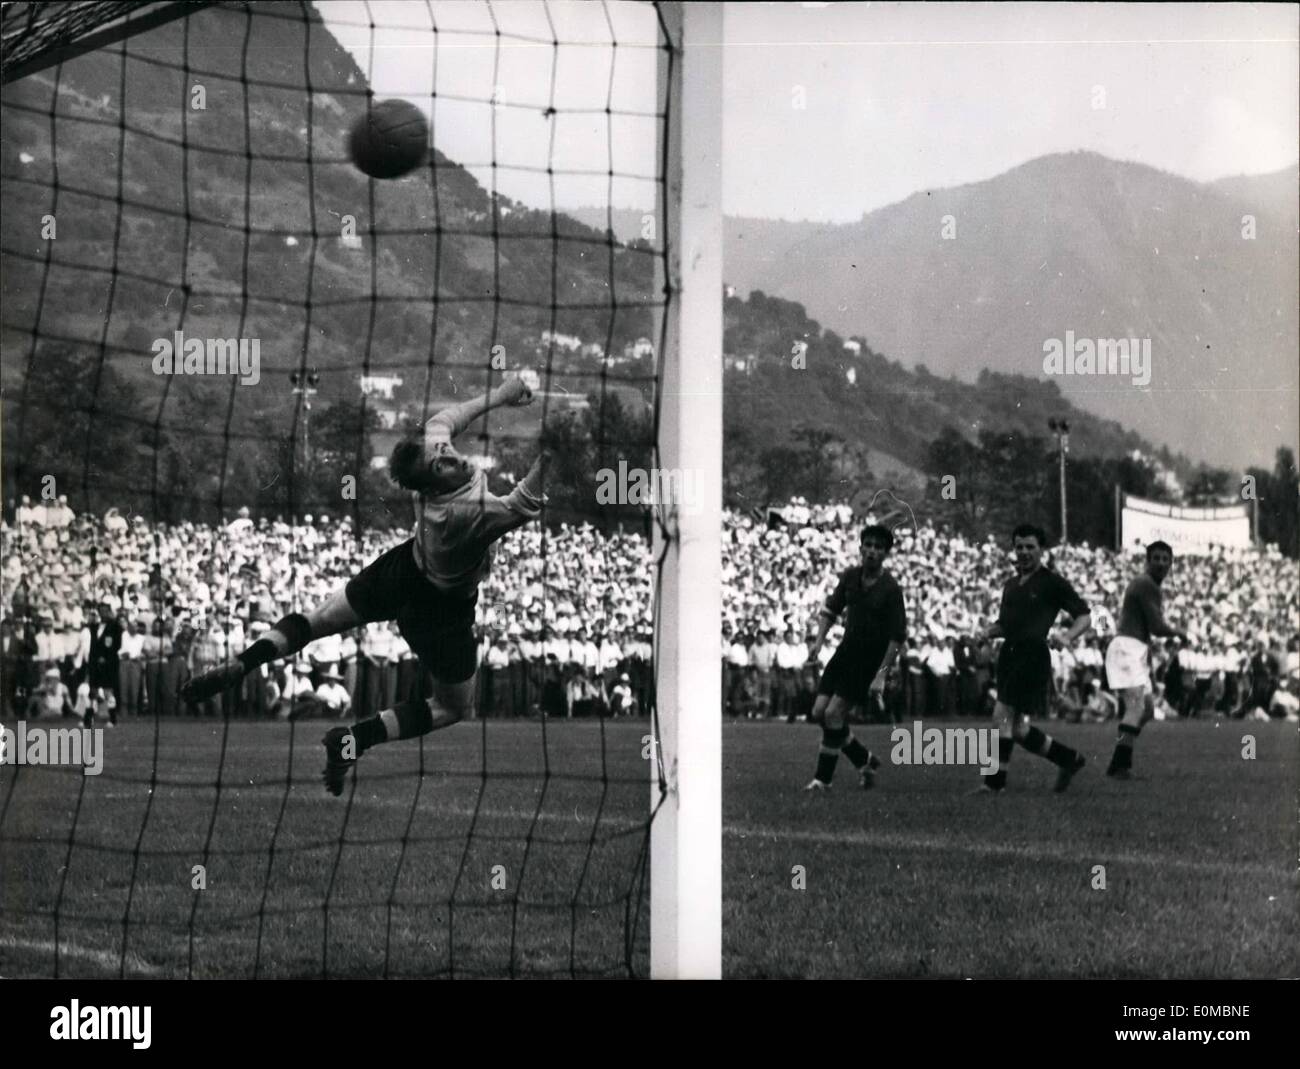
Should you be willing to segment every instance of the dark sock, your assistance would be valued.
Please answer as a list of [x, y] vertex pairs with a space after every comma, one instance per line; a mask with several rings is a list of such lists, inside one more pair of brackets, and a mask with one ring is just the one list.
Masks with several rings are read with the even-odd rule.
[[352, 726], [352, 733], [356, 742], [357, 752], [359, 753], [377, 744], [387, 741], [386, 729], [379, 716], [374, 716], [358, 722]]
[[1063, 767], [1074, 763], [1079, 755], [1071, 748], [1053, 740], [1049, 740], [1050, 744], [1045, 755], [1047, 759], [1057, 766]]
[[1130, 768], [1132, 763], [1132, 748], [1141, 727], [1133, 727], [1122, 723], [1119, 727], [1119, 735], [1108, 768], [1108, 772], [1123, 770]]
[[[358, 754], [373, 746], [395, 739], [406, 739], [420, 736], [432, 730], [432, 711], [427, 701], [417, 700], [402, 703], [385, 712], [358, 722], [351, 729], [357, 744]], [[396, 719], [397, 735], [391, 734], [386, 718]]]
[[1073, 749], [1057, 742], [1036, 727], [1030, 726], [1020, 740], [1025, 749], [1045, 758], [1058, 766], [1063, 766], [1073, 763], [1077, 755]]
[[838, 751], [829, 751], [824, 748], [819, 751], [815, 774], [815, 778], [828, 786], [832, 781], [838, 760]]
[[867, 766], [871, 757], [870, 751], [850, 733], [848, 739], [841, 747], [841, 752], [849, 759], [856, 769], [860, 770]]
[[284, 617], [275, 624], [271, 630], [277, 632], [285, 638], [288, 645], [283, 651], [267, 637], [260, 638], [236, 657], [243, 667], [246, 674], [251, 672], [256, 668], [282, 657], [290, 656], [308, 645], [312, 639], [311, 627], [306, 617], [298, 613], [292, 613]]
[[984, 777], [985, 785], [994, 790], [999, 790], [1005, 787], [1007, 773], [1007, 766], [1011, 758], [1014, 746], [1014, 739], [1005, 737], [999, 737], [999, 766], [996, 772]]
[[1019, 740], [1022, 746], [1030, 752], [1042, 756], [1051, 747], [1052, 739], [1035, 726], [1029, 726]]
[[821, 747], [819, 751], [816, 773], [816, 779], [826, 784], [830, 784], [833, 778], [838, 759], [840, 748], [844, 746], [849, 736], [848, 728], [831, 729], [823, 728]]

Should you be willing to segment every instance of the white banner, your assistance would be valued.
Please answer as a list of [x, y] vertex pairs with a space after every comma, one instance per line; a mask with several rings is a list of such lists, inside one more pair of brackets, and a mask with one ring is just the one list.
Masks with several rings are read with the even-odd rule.
[[1167, 505], [1123, 494], [1121, 506], [1121, 544], [1127, 552], [1142, 552], [1147, 544], [1159, 540], [1168, 543], [1176, 552], [1201, 553], [1213, 546], [1248, 547], [1252, 545], [1249, 513], [1246, 504], [1205, 508], [1195, 508]]

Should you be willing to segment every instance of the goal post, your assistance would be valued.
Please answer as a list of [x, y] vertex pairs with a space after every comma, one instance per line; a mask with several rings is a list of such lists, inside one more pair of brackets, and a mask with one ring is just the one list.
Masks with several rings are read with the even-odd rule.
[[[669, 789], [651, 826], [651, 978], [704, 979], [721, 977], [721, 675], [722, 325], [721, 103], [723, 10], [721, 3], [663, 3], [660, 8], [673, 51], [660, 59], [660, 86], [666, 88], [667, 123], [663, 123], [665, 174], [659, 209], [667, 245], [669, 299], [665, 323], [658, 462], [664, 469], [693, 472], [696, 490], [689, 507], [668, 510], [665, 533], [655, 526], [655, 558], [661, 559], [656, 667], [660, 758]], [[657, 774], [652, 788], [654, 803], [660, 802]]]

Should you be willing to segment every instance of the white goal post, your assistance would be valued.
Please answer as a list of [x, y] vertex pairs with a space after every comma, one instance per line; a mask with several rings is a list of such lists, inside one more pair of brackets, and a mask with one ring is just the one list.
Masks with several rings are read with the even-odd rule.
[[[657, 979], [708, 979], [721, 977], [721, 720], [722, 290], [721, 131], [722, 3], [661, 3], [664, 24], [675, 47], [670, 78], [667, 57], [661, 53], [659, 99], [669, 108], [660, 158], [667, 161], [658, 212], [669, 247], [667, 268], [673, 291], [667, 313], [661, 382], [659, 463], [667, 469], [695, 472], [698, 506], [668, 512], [671, 536], [660, 575], [658, 639], [655, 657], [660, 753], [670, 790], [651, 826], [650, 976]], [[665, 547], [656, 526], [655, 559]], [[651, 795], [659, 801], [657, 777]]]

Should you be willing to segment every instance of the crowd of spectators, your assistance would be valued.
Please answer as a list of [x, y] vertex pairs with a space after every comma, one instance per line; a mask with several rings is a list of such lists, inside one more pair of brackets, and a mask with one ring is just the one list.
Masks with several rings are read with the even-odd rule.
[[[312, 643], [297, 661], [263, 666], [233, 692], [193, 707], [178, 695], [187, 678], [238, 653], [281, 616], [315, 606], [381, 553], [407, 536], [404, 531], [354, 531], [350, 517], [304, 516], [293, 526], [279, 518], [253, 520], [245, 510], [224, 526], [155, 524], [111, 510], [103, 517], [74, 514], [64, 499], [35, 508], [24, 497], [0, 525], [0, 654], [3, 658], [3, 706], [11, 716], [54, 710], [61, 687], [68, 696], [67, 712], [115, 719], [139, 714], [271, 717], [363, 717], [429, 690], [427, 678], [393, 622], [375, 623]], [[647, 546], [640, 536], [604, 534], [586, 525], [545, 530], [534, 524], [497, 545], [491, 576], [481, 589], [476, 612], [481, 656], [479, 713], [486, 716], [636, 715], [648, 707], [651, 684], [650, 570]]]
[[[818, 666], [803, 665], [815, 619], [840, 571], [859, 562], [858, 535], [863, 522], [845, 505], [810, 505], [800, 499], [761, 517], [729, 511], [723, 518], [723, 702], [733, 716], [805, 717], [813, 702]], [[1300, 623], [1296, 620], [1300, 566], [1273, 547], [1262, 550], [1217, 548], [1203, 555], [1179, 557], [1163, 589], [1166, 618], [1189, 634], [1188, 642], [1153, 643], [1153, 663], [1159, 716], [1195, 716], [1211, 710], [1230, 715], [1295, 715], [1300, 708]], [[997, 619], [1002, 586], [1013, 570], [1007, 540], [973, 541], [925, 524], [895, 527], [896, 544], [885, 565], [901, 584], [907, 606], [909, 638], [886, 685], [884, 707], [863, 714], [893, 721], [936, 715], [990, 715], [995, 698], [995, 647], [975, 637]], [[1071, 649], [1054, 640], [1052, 713], [1066, 718], [1110, 719], [1117, 706], [1105, 683], [1104, 655], [1127, 582], [1142, 568], [1142, 559], [1082, 544], [1053, 548], [1046, 560], [1073, 584], [1090, 607], [1094, 627]], [[828, 662], [841, 635], [837, 624], [819, 656], [821, 666]]]
[[[304, 516], [295, 524], [241, 513], [225, 525], [157, 524], [110, 509], [103, 517], [75, 514], [64, 499], [35, 507], [26, 498], [9, 508], [0, 529], [0, 618], [4, 710], [14, 716], [59, 712], [90, 717], [157, 715], [359, 718], [427, 691], [427, 680], [393, 623], [377, 623], [313, 643], [296, 662], [262, 667], [235, 692], [193, 708], [178, 698], [186, 678], [240, 651], [280, 616], [314, 606], [406, 533], [354, 530], [350, 517]], [[491, 575], [479, 594], [477, 622], [481, 648], [479, 716], [645, 715], [652, 702], [652, 563], [648, 543], [640, 534], [607, 534], [587, 525], [529, 526], [498, 543]], [[857, 534], [863, 520], [845, 505], [809, 505], [799, 499], [765, 517], [727, 511], [723, 530], [723, 704], [731, 716], [801, 718], [811, 709], [818, 667], [807, 663], [807, 640], [838, 572], [857, 561]], [[1153, 650], [1162, 715], [1293, 715], [1300, 706], [1296, 602], [1298, 565], [1271, 548], [1179, 557], [1165, 587], [1165, 615], [1189, 634], [1189, 643], [1156, 643]], [[885, 564], [903, 586], [910, 636], [879, 707], [864, 714], [895, 721], [924, 716], [988, 715], [995, 697], [994, 648], [973, 638], [996, 618], [1000, 589], [1011, 568], [1007, 546], [909, 525], [896, 529], [896, 547]], [[1106, 719], [1116, 713], [1102, 665], [1125, 585], [1142, 563], [1105, 549], [1070, 545], [1052, 550], [1048, 562], [1069, 579], [1092, 608], [1093, 628], [1074, 648], [1053, 647], [1057, 715]], [[839, 636], [834, 628], [819, 658], [827, 662]]]

